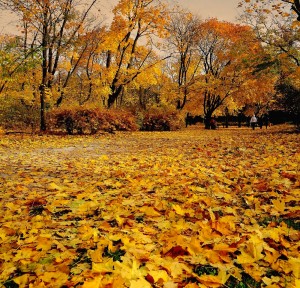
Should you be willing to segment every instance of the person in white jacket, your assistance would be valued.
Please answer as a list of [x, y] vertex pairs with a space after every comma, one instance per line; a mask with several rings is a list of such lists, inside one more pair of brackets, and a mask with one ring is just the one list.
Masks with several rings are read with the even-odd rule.
[[250, 120], [250, 124], [253, 130], [254, 130], [257, 123], [257, 119], [254, 113]]

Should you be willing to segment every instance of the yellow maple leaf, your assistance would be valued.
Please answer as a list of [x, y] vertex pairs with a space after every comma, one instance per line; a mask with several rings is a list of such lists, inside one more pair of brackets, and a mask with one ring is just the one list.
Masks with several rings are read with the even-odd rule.
[[162, 215], [152, 207], [150, 206], [144, 206], [140, 208], [140, 212], [146, 213], [144, 214], [151, 217], [157, 217]]
[[209, 262], [215, 264], [220, 262], [220, 254], [218, 252], [211, 250], [206, 250], [203, 252]]
[[133, 288], [142, 288], [140, 287], [147, 288], [152, 288], [152, 286], [149, 282], [142, 278], [137, 280], [131, 280], [130, 282], [130, 286], [128, 287]]
[[13, 264], [15, 263], [9, 262], [4, 262], [1, 266], [2, 272], [0, 274], [0, 278], [2, 281], [6, 281], [11, 274], [17, 270], [17, 267]]
[[89, 250], [89, 256], [90, 256], [93, 263], [101, 263], [103, 262], [103, 258], [102, 256], [103, 252], [103, 248], [98, 248], [95, 250]]
[[68, 275], [59, 271], [54, 271], [56, 272], [46, 272], [38, 277], [44, 282], [47, 283], [52, 283], [50, 284], [56, 287], [60, 287], [64, 285], [67, 281], [68, 279]]
[[27, 286], [29, 279], [29, 274], [24, 274], [24, 275], [14, 278], [14, 282], [20, 286], [21, 287], [27, 287]]
[[223, 235], [227, 236], [232, 234], [232, 232], [230, 228], [230, 224], [227, 222], [216, 221], [212, 224], [212, 228], [213, 228], [217, 231], [221, 233]]
[[264, 242], [260, 237], [255, 234], [252, 234], [246, 246], [246, 250], [253, 258], [256, 261], [261, 259], [264, 258], [264, 255], [262, 254]]
[[283, 211], [284, 213], [285, 207], [285, 202], [282, 200], [281, 200], [276, 199], [272, 200], [272, 202], [274, 206], [274, 207], [277, 211], [282, 213]]
[[98, 288], [102, 287], [101, 282], [103, 278], [103, 277], [104, 276], [100, 275], [98, 276], [94, 279], [90, 281], [85, 281], [82, 286], [82, 288]]
[[112, 258], [109, 258], [109, 259], [101, 263], [92, 263], [92, 271], [100, 273], [110, 273], [114, 271], [114, 263]]
[[30, 259], [35, 255], [38, 253], [35, 251], [33, 251], [33, 249], [29, 247], [25, 247], [20, 250], [18, 250], [15, 256], [14, 260], [16, 261], [26, 259]]
[[258, 263], [247, 263], [249, 264], [244, 264], [243, 267], [244, 271], [248, 274], [254, 279], [258, 282], [260, 282], [262, 277], [265, 273], [265, 269], [257, 264]]
[[86, 240], [84, 241], [91, 239], [93, 237], [94, 239], [94, 228], [93, 228], [88, 225], [83, 225], [78, 228], [78, 234], [79, 232], [81, 236], [80, 236], [82, 240]]
[[48, 189], [51, 190], [55, 190], [62, 191], [66, 189], [67, 188], [61, 185], [59, 185], [53, 182], [52, 182], [48, 184]]
[[177, 262], [172, 261], [168, 266], [168, 268], [166, 267], [170, 272], [171, 276], [175, 279], [184, 274], [184, 271], [187, 271], [191, 273], [192, 271], [188, 266], [183, 263]]
[[216, 219], [215, 215], [212, 209], [210, 208], [208, 209], [211, 220], [212, 221], [214, 222]]
[[188, 288], [199, 288], [199, 285], [195, 283], [190, 283], [185, 286], [183, 287]]
[[217, 275], [218, 276], [210, 275], [201, 275], [198, 279], [200, 282], [204, 284], [208, 287], [219, 287], [223, 284], [225, 284], [224, 280], [222, 276], [221, 277]]
[[213, 250], [218, 251], [233, 252], [234, 252], [238, 249], [234, 247], [230, 247], [228, 244], [224, 243], [220, 242], [222, 243], [216, 243], [214, 246]]
[[0, 230], [0, 238], [3, 242], [4, 241], [8, 238], [6, 232], [6, 230], [5, 229], [1, 227]]
[[178, 205], [177, 204], [173, 204], [172, 207], [178, 215], [184, 216], [185, 215], [185, 211]]
[[165, 282], [166, 282], [171, 279], [170, 278], [166, 271], [164, 270], [159, 270], [155, 271], [149, 271], [149, 274], [153, 277], [155, 282], [159, 282], [157, 281], [162, 280]]
[[123, 279], [128, 280], [132, 280], [143, 279], [147, 274], [147, 270], [145, 266], [141, 266], [141, 262], [135, 259], [130, 255], [124, 255], [126, 256], [122, 257], [122, 262], [115, 262], [115, 268], [122, 277]]
[[278, 258], [280, 255], [280, 253], [274, 249], [272, 250], [274, 251], [269, 251], [265, 249], [265, 254], [264, 261], [265, 261], [271, 264], [275, 263], [275, 262]]
[[42, 249], [40, 250], [46, 251], [50, 250], [53, 243], [53, 241], [48, 238], [44, 237], [38, 237], [37, 239], [38, 245], [36, 247], [37, 251], [38, 250]]
[[[268, 287], [272, 287], [271, 285], [275, 283], [278, 283], [280, 281], [280, 277], [276, 276], [277, 277], [272, 276], [271, 278], [265, 277], [262, 278], [262, 280], [267, 286]], [[277, 285], [273, 287], [278, 287]]]
[[188, 244], [187, 245], [188, 250], [191, 255], [196, 255], [201, 253], [203, 249], [201, 244], [198, 238], [196, 237], [192, 237]]
[[262, 231], [263, 238], [268, 238], [272, 239], [277, 242], [281, 241], [280, 240], [280, 236], [282, 232], [283, 231], [279, 228], [273, 227], [270, 229], [267, 228]]
[[291, 266], [293, 273], [293, 274], [296, 279], [300, 279], [300, 258], [289, 257], [289, 260], [288, 261]]
[[240, 250], [241, 254], [237, 256], [237, 261], [239, 264], [254, 263], [256, 260], [249, 254], [243, 250]]
[[[114, 277], [111, 284], [111, 288], [119, 288], [124, 287], [124, 288], [128, 286], [125, 284], [125, 280], [119, 275], [118, 276], [114, 276]], [[108, 287], [104, 285], [105, 283], [105, 282], [100, 284], [102, 284], [101, 288], [102, 287]]]
[[178, 288], [178, 284], [171, 281], [166, 282], [164, 284], [164, 288]]
[[17, 204], [16, 206], [16, 204], [12, 202], [9, 202], [4, 205], [11, 210], [13, 210], [13, 211], [18, 209], [19, 208]]

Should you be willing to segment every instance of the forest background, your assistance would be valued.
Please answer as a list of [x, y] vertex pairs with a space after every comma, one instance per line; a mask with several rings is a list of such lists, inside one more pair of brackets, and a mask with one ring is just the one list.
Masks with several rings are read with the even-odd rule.
[[104, 2], [95, 0], [84, 3], [72, 0], [64, 1], [9, 1], [1, 0], [0, 6], [17, 21], [17, 32], [13, 34], [1, 33], [0, 42], [1, 77], [0, 82], [0, 122], [3, 130], [27, 129], [45, 131], [66, 131], [70, 133], [95, 133], [100, 130], [174, 130], [183, 126], [186, 113], [198, 115], [208, 129], [211, 117], [218, 117], [227, 124], [230, 116], [235, 116], [243, 121], [254, 113], [262, 117], [279, 110], [285, 112], [283, 122], [287, 119], [299, 124], [299, 25], [294, 1], [245, 1], [239, 5], [240, 16], [233, 23], [213, 18], [204, 18], [168, 1], [117, 1], [108, 15], [104, 18], [102, 9]]

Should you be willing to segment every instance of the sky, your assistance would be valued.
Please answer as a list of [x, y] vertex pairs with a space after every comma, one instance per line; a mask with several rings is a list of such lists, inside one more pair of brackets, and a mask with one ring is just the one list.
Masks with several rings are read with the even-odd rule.
[[[240, 0], [168, 0], [171, 2], [175, 3], [175, 1], [181, 6], [186, 9], [192, 12], [193, 14], [198, 15], [203, 19], [210, 18], [217, 18], [225, 21], [236, 22], [236, 18], [238, 15], [238, 11], [237, 7]], [[13, 33], [15, 29], [16, 23], [15, 18], [9, 13], [0, 10], [0, 34], [5, 33]], [[100, 7], [102, 11], [109, 10], [119, 1], [117, 0], [100, 0]]]
[[177, 2], [183, 7], [189, 10], [194, 14], [200, 15], [203, 19], [210, 18], [217, 18], [220, 20], [235, 22], [236, 18], [238, 15], [238, 11], [237, 7], [240, 0], [178, 0]]

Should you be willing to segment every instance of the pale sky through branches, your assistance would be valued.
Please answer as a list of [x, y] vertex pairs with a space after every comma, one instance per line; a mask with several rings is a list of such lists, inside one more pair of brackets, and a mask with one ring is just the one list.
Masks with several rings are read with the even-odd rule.
[[[217, 18], [220, 20], [235, 22], [238, 15], [238, 11], [237, 7], [240, 0], [167, 0], [173, 3], [177, 3], [184, 8], [190, 10], [193, 14], [201, 16], [202, 19], [211, 18]], [[0, 11], [0, 33], [13, 33], [16, 29], [16, 21], [12, 15], [8, 12]], [[104, 11], [110, 11], [118, 2], [118, 0], [99, 0], [99, 7], [104, 15], [106, 12]]]
[[[204, 19], [209, 18], [218, 18], [219, 20], [223, 20], [233, 22], [235, 22], [236, 18], [238, 15], [238, 11], [237, 7], [240, 0], [177, 0], [178, 4], [183, 7], [191, 11], [191, 12], [200, 16]], [[170, 2], [174, 2], [173, 0]]]

